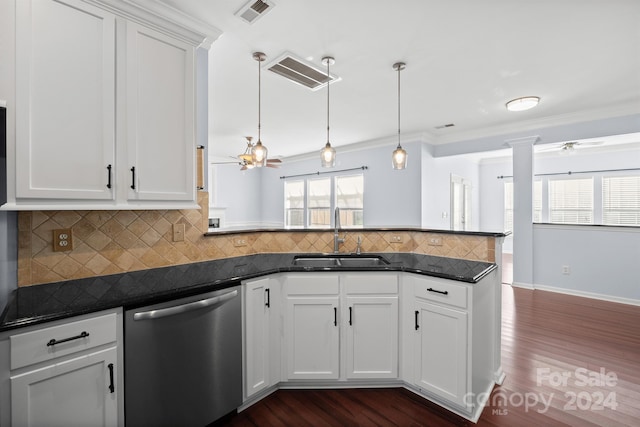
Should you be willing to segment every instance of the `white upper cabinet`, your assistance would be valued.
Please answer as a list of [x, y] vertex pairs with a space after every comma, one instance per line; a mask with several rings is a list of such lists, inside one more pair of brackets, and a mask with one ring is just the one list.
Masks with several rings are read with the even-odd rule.
[[105, 11], [78, 1], [26, 1], [16, 2], [16, 191], [16, 197], [22, 199], [33, 198], [107, 200], [114, 199], [113, 181], [109, 189], [109, 176], [115, 165], [115, 16]]
[[127, 140], [127, 174], [131, 174], [127, 200], [195, 200], [195, 150], [194, 93], [195, 89], [194, 74], [194, 48], [187, 44], [140, 25], [129, 22], [127, 26], [126, 94]]
[[[195, 174], [196, 133], [195, 94], [197, 71], [195, 61], [196, 49], [207, 37], [182, 24], [183, 15], [168, 20], [157, 10], [150, 11], [127, 2], [64, 0], [22, 0], [16, 2], [15, 140], [7, 140], [7, 209], [168, 209], [197, 208]], [[163, 7], [155, 3], [147, 3], [147, 7]]]

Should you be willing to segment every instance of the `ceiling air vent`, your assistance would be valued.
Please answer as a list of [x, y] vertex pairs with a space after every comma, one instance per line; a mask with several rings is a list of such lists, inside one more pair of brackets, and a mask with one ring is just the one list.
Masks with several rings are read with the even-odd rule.
[[237, 11], [235, 15], [241, 18], [246, 22], [251, 24], [271, 10], [275, 5], [272, 1], [255, 0], [251, 0], [244, 5], [241, 9]]
[[[326, 70], [319, 68], [312, 64], [299, 59], [288, 53], [286, 53], [275, 60], [266, 66], [268, 70], [280, 75], [295, 83], [303, 86], [315, 91], [326, 86], [327, 78]], [[334, 74], [330, 74], [330, 81], [335, 82], [341, 79]]]

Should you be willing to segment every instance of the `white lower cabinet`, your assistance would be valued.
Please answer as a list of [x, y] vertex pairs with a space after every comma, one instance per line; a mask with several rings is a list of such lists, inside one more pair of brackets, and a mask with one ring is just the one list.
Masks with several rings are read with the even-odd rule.
[[341, 277], [346, 296], [345, 300], [344, 321], [346, 349], [346, 379], [393, 379], [398, 377], [398, 281], [396, 275], [369, 273], [347, 273]]
[[397, 274], [375, 273], [355, 273], [308, 273], [287, 275], [285, 281], [286, 312], [284, 316], [287, 376], [287, 380], [311, 380], [315, 379], [332, 380], [398, 378], [398, 283]]
[[286, 376], [288, 380], [331, 379], [338, 379], [340, 374], [339, 365], [340, 338], [339, 327], [339, 276], [335, 274], [308, 274], [288, 275], [285, 279], [284, 285], [285, 299], [285, 338]]
[[11, 378], [11, 409], [13, 426], [118, 426], [118, 414], [114, 383], [109, 379], [115, 374], [114, 370], [117, 365], [117, 347], [111, 348], [57, 363], [18, 375]]
[[468, 349], [467, 320], [467, 313], [462, 311], [435, 304], [420, 301], [416, 301], [414, 313], [416, 317], [414, 327], [416, 331], [414, 361], [416, 385], [421, 388], [463, 407], [466, 407], [465, 396], [468, 391], [467, 364]]
[[378, 272], [291, 272], [245, 282], [245, 404], [250, 405], [265, 395], [259, 391], [299, 387], [402, 386], [472, 421], [477, 421], [485, 403], [482, 399], [502, 377], [499, 362], [500, 343], [499, 336], [500, 312], [499, 304], [500, 286], [495, 271], [475, 284], [410, 273]]
[[[28, 426], [123, 426], [123, 395], [122, 348], [120, 344], [122, 336], [122, 311], [118, 309], [110, 311], [49, 323], [45, 326], [21, 329], [20, 333], [6, 334], [1, 340], [0, 347], [7, 349], [9, 378], [2, 380], [2, 391], [10, 390], [9, 396], [3, 396], [0, 408], [10, 408], [10, 425], [15, 427]], [[3, 424], [7, 419], [3, 416], [1, 420]]]
[[244, 294], [244, 325], [243, 329], [244, 335], [244, 393], [245, 399], [254, 395], [279, 382], [279, 377], [281, 336], [279, 332], [280, 316], [280, 284], [278, 278], [266, 277], [245, 282], [243, 290]]

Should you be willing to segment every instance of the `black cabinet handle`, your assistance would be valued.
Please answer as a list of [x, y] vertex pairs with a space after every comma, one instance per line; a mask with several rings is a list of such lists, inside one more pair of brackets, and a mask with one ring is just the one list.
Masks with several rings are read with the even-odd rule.
[[415, 313], [415, 330], [418, 330], [419, 328], [418, 319], [419, 313], [420, 312], [416, 310]]
[[438, 294], [448, 295], [448, 291], [442, 291], [430, 288], [428, 288], [427, 291], [431, 292], [440, 293]]
[[107, 188], [111, 189], [112, 187], [112, 166], [110, 163], [107, 167], [108, 173], [108, 179]]
[[136, 177], [135, 174], [135, 166], [130, 169], [132, 173], [132, 183], [130, 187], [131, 189], [135, 190], [136, 187], [135, 186]]
[[108, 364], [109, 373], [110, 383], [109, 387], [110, 393], [114, 393], [115, 390], [114, 383], [113, 369], [114, 367], [113, 363], [109, 363], [111, 364]]
[[266, 297], [266, 301], [265, 305], [266, 307], [270, 307], [270, 289], [268, 288], [265, 289]]
[[349, 307], [349, 325], [352, 325], [352, 307]]
[[334, 326], [337, 326], [337, 309], [338, 308], [334, 307]]
[[73, 340], [85, 338], [89, 336], [89, 332], [84, 331], [79, 334], [79, 335], [59, 340], [53, 339], [51, 339], [46, 345], [47, 347], [52, 346]]

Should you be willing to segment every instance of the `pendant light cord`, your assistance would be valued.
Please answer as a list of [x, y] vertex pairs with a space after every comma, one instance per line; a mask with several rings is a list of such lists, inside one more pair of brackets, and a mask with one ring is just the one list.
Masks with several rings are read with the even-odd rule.
[[258, 67], [258, 84], [259, 88], [258, 93], [258, 142], [261, 143], [261, 59], [257, 59]]
[[330, 123], [329, 118], [330, 120], [329, 111], [330, 105], [329, 101], [330, 97], [330, 65], [331, 59], [327, 57], [327, 143], [331, 143], [329, 141]]
[[400, 123], [401, 118], [400, 105], [401, 104], [400, 99], [401, 94], [400, 89], [400, 74], [402, 67], [400, 64], [397, 68], [398, 72], [398, 147], [400, 147], [400, 140], [401, 136]]

